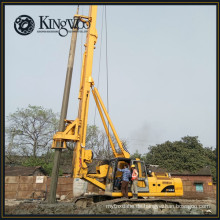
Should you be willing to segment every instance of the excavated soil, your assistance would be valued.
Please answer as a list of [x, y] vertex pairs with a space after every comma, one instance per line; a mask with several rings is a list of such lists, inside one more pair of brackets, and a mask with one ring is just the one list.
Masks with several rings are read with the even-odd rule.
[[44, 215], [216, 215], [216, 205], [214, 200], [177, 200], [177, 203], [167, 202], [168, 203], [158, 202], [149, 202], [151, 203], [139, 202], [125, 201], [114, 203], [114, 200], [109, 201], [101, 202], [88, 205], [79, 204], [75, 204], [71, 201], [60, 201], [55, 204], [49, 204], [44, 201], [32, 200], [34, 201], [29, 201], [5, 200], [5, 215]]

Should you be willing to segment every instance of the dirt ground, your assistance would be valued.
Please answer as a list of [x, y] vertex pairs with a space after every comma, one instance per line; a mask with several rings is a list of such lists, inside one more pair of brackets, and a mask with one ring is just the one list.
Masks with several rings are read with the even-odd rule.
[[113, 200], [95, 203], [93, 204], [76, 204], [69, 200], [63, 201], [59, 201], [55, 204], [49, 204], [45, 201], [37, 200], [5, 200], [5, 215], [66, 215], [216, 215], [216, 200], [192, 200], [180, 199], [175, 201], [175, 203], [171, 202], [167, 202], [155, 201], [148, 202], [145, 200], [138, 201], [135, 202], [131, 200], [123, 201], [119, 201]]

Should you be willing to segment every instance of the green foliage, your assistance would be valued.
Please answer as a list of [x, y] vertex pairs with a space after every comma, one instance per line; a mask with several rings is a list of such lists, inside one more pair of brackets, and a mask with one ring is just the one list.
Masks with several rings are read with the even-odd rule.
[[[32, 167], [41, 166], [45, 171], [48, 176], [51, 176], [53, 165], [53, 157], [54, 153], [52, 153], [50, 158], [48, 157], [46, 161], [45, 158], [41, 157], [30, 157], [24, 161], [23, 161], [22, 165], [28, 167]], [[59, 175], [62, 176], [62, 172], [63, 173], [61, 169], [59, 171]]]
[[167, 170], [172, 171], [176, 170], [181, 171], [189, 171], [194, 173], [204, 166], [209, 166], [211, 170], [214, 182], [216, 179], [216, 156], [215, 152], [210, 148], [203, 148], [202, 144], [199, 141], [197, 136], [195, 137], [186, 136], [179, 141], [172, 142], [168, 141], [162, 144], [159, 144], [155, 146], [151, 146], [149, 151], [143, 158], [147, 164], [156, 164], [167, 169]]
[[142, 154], [137, 151], [139, 150], [136, 150], [134, 154], [131, 154], [130, 158], [131, 156], [131, 159], [135, 160], [136, 158], [143, 159], [142, 155], [140, 155]]
[[216, 159], [217, 161], [216, 155], [217, 157], [216, 153], [216, 149], [212, 150], [212, 148], [206, 147], [208, 148], [204, 148], [205, 155], [207, 163], [208, 166], [209, 164], [209, 168], [210, 167], [213, 178], [213, 181], [216, 182], [216, 166], [217, 164]]

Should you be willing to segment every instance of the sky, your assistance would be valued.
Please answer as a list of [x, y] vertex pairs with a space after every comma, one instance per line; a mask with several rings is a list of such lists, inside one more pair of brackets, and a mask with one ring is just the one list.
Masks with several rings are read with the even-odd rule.
[[[167, 141], [177, 141], [186, 136], [197, 136], [204, 147], [216, 147], [216, 11], [216, 6], [208, 5], [154, 5], [118, 6], [114, 5], [106, 6], [106, 15], [103, 11], [104, 6], [99, 5], [97, 15], [97, 26], [98, 38], [93, 61], [93, 77], [105, 104], [107, 104], [107, 71], [108, 73], [108, 86], [109, 114], [119, 137], [127, 142], [130, 153], [134, 153], [137, 149], [141, 153], [147, 153], [149, 146], [163, 143]], [[48, 6], [43, 5], [31, 6], [7, 5], [5, 11], [5, 115], [15, 112], [19, 108], [25, 108], [29, 105], [41, 106], [59, 113], [61, 108], [71, 36], [70, 32], [66, 37], [62, 37], [57, 33], [38, 33], [40, 22], [40, 16], [48, 16], [52, 19], [72, 19], [76, 12], [76, 5]], [[72, 82], [67, 119], [73, 120], [77, 117], [78, 105], [78, 96], [82, 59], [86, 33], [78, 33], [76, 55], [74, 64]], [[34, 31], [26, 36], [19, 35], [14, 28], [15, 19], [21, 15], [28, 15], [33, 18], [35, 25]], [[95, 118], [95, 104], [91, 95], [89, 109], [88, 124], [92, 125], [95, 123], [100, 129], [105, 130], [97, 113]], [[88, 6], [79, 6], [79, 14], [88, 15]]]

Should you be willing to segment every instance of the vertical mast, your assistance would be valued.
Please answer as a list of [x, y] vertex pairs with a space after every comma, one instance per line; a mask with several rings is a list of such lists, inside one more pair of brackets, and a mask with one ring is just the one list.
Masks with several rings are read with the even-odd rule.
[[[81, 175], [79, 176], [79, 172], [81, 168], [87, 169], [87, 165], [84, 161], [85, 147], [86, 136], [87, 124], [88, 115], [89, 103], [91, 84], [93, 84], [92, 73], [93, 56], [94, 50], [98, 35], [97, 34], [96, 26], [97, 6], [93, 5], [94, 6], [90, 6], [89, 13], [90, 24], [90, 28], [88, 29], [85, 47], [85, 51], [83, 57], [83, 61], [81, 73], [81, 78], [79, 96], [79, 105], [78, 118], [80, 122], [79, 133], [79, 141], [76, 142], [76, 145], [74, 149], [73, 156], [73, 177], [82, 177]], [[85, 171], [85, 172], [80, 172], [81, 174], [85, 173], [86, 175], [86, 169]]]

